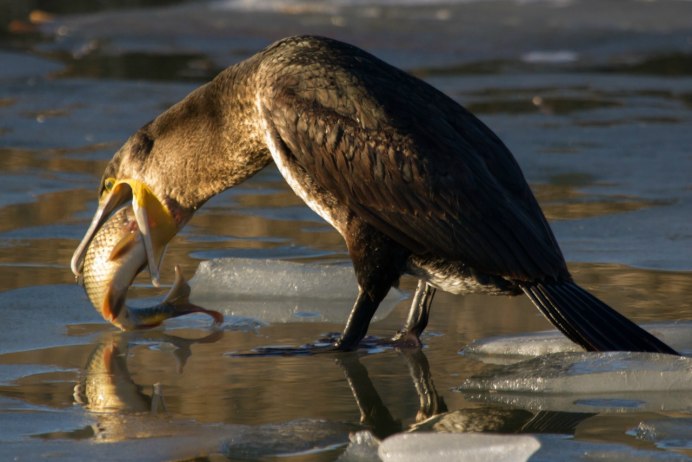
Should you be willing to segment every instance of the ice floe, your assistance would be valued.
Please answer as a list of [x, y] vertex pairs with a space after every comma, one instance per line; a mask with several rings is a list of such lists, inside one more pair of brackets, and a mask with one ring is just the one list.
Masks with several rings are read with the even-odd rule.
[[[555, 329], [549, 331], [502, 336], [479, 339], [468, 344], [459, 352], [463, 355], [473, 357], [487, 363], [502, 364], [509, 364], [530, 358], [554, 353], [571, 352], [584, 352], [582, 348], [568, 339]], [[642, 327], [668, 344], [683, 354], [692, 354], [692, 321], [679, 321], [680, 322], [642, 324]]]
[[379, 442], [367, 430], [352, 434], [350, 444], [337, 462], [371, 462], [375, 461], [394, 462], [445, 462], [449, 461], [466, 462], [548, 462], [561, 461], [566, 462], [589, 461], [620, 461], [625, 460], [633, 462], [686, 461], [691, 459], [684, 455], [666, 451], [646, 450], [615, 443], [577, 441], [562, 435], [539, 435], [533, 434], [509, 435], [470, 433], [398, 433]]
[[458, 389], [471, 400], [489, 403], [499, 403], [529, 410], [552, 410], [576, 412], [623, 411], [665, 411], [689, 409], [692, 405], [692, 358], [670, 355], [650, 353], [616, 352], [584, 353], [559, 353], [547, 355], [509, 365], [490, 367], [480, 374], [465, 380]]
[[[357, 295], [357, 285], [351, 265], [333, 265], [289, 262], [278, 260], [266, 260], [235, 258], [221, 258], [201, 262], [190, 284], [192, 288], [191, 302], [234, 316], [250, 317], [267, 322], [325, 322], [344, 323]], [[373, 320], [384, 319], [400, 300], [405, 298], [405, 294], [393, 288], [380, 306]]]

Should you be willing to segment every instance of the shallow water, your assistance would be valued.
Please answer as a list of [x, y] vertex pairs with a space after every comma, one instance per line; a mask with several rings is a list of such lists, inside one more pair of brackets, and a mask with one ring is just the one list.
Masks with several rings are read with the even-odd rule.
[[[638, 322], [692, 320], [692, 189], [690, 181], [692, 170], [692, 3], [671, 1], [639, 2], [552, 1], [540, 2], [331, 1], [239, 2], [231, 0], [193, 3], [130, 1], [126, 10], [105, 2], [70, 2], [71, 9], [36, 14], [47, 2], [9, 2], [0, 37], [0, 314], [4, 327], [0, 340], [0, 459], [111, 460], [251, 459], [334, 460], [343, 452], [351, 432], [367, 428], [380, 438], [409, 429], [421, 419], [446, 410], [438, 421], [462, 416], [483, 431], [565, 434], [584, 444], [619, 443], [636, 450], [692, 455], [690, 407], [638, 406], [640, 400], [656, 403], [664, 392], [633, 399], [626, 393], [550, 400], [553, 417], [539, 427], [535, 396], [493, 401], [456, 391], [463, 382], [496, 367], [457, 351], [473, 340], [550, 328], [526, 299], [437, 294], [422, 355], [374, 348], [358, 354], [285, 357], [240, 357], [234, 354], [269, 345], [302, 345], [341, 329], [340, 322], [315, 322], [308, 314], [281, 322], [230, 316], [220, 334], [209, 331], [206, 318], [179, 319], [159, 331], [123, 335], [102, 322], [72, 278], [68, 262], [96, 206], [96, 185], [107, 160], [128, 135], [220, 69], [251, 54], [277, 38], [296, 33], [317, 33], [353, 42], [422, 77], [471, 109], [499, 134], [515, 154], [547, 214], [577, 281]], [[170, 245], [161, 280], [172, 281], [174, 262], [190, 277], [203, 259], [233, 257], [341, 264], [348, 260], [341, 238], [295, 197], [272, 166], [246, 183], [211, 200]], [[407, 302], [399, 302], [390, 315], [372, 325], [369, 334], [386, 338], [402, 324]], [[130, 297], [161, 297], [141, 276]], [[575, 400], [599, 405], [574, 418]], [[410, 292], [416, 283], [404, 278], [401, 289]], [[416, 429], [440, 429], [431, 420]]]

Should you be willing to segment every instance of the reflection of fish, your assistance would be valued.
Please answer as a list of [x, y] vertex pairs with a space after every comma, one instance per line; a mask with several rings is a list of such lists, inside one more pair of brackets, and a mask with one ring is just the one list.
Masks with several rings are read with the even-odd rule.
[[197, 306], [189, 302], [190, 288], [177, 266], [175, 284], [163, 302], [155, 306], [140, 308], [128, 307], [125, 303], [127, 291], [135, 277], [147, 265], [147, 256], [144, 243], [131, 206], [121, 208], [113, 213], [93, 237], [85, 251], [80, 277], [89, 298], [96, 309], [108, 321], [124, 330], [153, 327], [170, 318], [198, 312], [210, 315], [216, 323], [222, 322], [223, 317], [220, 313]]
[[127, 344], [124, 342], [124, 351], [120, 351], [117, 340], [111, 340], [102, 343], [91, 353], [80, 382], [75, 386], [74, 397], [77, 402], [86, 406], [93, 412], [143, 412], [150, 411], [152, 407], [151, 399], [143, 393], [141, 387], [134, 383], [129, 373], [126, 362]]
[[[165, 343], [175, 348], [172, 353], [176, 360], [178, 372], [181, 373], [186, 361], [192, 354], [192, 345], [214, 343], [224, 336], [222, 330], [215, 330], [201, 338], [186, 338], [170, 335], [160, 331], [154, 331], [130, 333], [106, 332], [95, 346], [80, 374], [80, 379], [73, 389], [73, 400], [88, 411], [94, 421], [90, 426], [91, 433], [84, 433], [81, 429], [68, 433], [66, 437], [89, 437], [94, 442], [112, 442], [135, 439], [158, 437], [169, 437], [173, 434], [189, 434], [189, 422], [153, 418], [160, 413], [167, 413], [162, 387], [161, 383], [147, 384], [140, 384], [135, 381], [136, 374], [129, 373], [128, 358], [148, 349], [142, 342], [159, 346]], [[130, 348], [133, 341], [137, 342], [137, 348]]]

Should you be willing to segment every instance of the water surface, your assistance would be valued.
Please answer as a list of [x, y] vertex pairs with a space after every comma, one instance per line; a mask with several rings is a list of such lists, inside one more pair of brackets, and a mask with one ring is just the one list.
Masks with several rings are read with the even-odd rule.
[[[350, 41], [423, 78], [468, 107], [497, 132], [515, 154], [553, 226], [576, 280], [637, 322], [692, 320], [692, 189], [689, 176], [692, 172], [692, 3], [671, 1], [639, 2], [550, 1], [542, 2], [482, 1], [235, 2], [230, 0], [205, 2], [106, 2], [71, 2], [71, 10], [42, 1], [10, 2], [0, 35], [0, 314], [5, 328], [0, 341], [0, 458], [74, 460], [96, 457], [115, 460], [256, 459], [289, 456], [291, 460], [334, 460], [341, 454], [351, 432], [366, 428], [379, 438], [407, 430], [423, 418], [447, 410], [486, 421], [501, 415], [506, 426], [485, 431], [518, 432], [537, 410], [480, 401], [456, 390], [465, 379], [478, 375], [490, 366], [457, 351], [474, 339], [550, 328], [526, 299], [437, 295], [422, 354], [390, 350], [309, 357], [239, 357], [234, 354], [269, 345], [301, 345], [342, 329], [340, 323], [293, 321], [277, 323], [230, 317], [221, 333], [211, 333], [204, 318], [181, 319], [160, 330], [126, 335], [114, 331], [99, 318], [69, 272], [69, 260], [96, 207], [96, 186], [106, 162], [128, 135], [224, 67], [245, 58], [281, 36], [312, 32]], [[211, 200], [170, 245], [161, 280], [172, 281], [174, 262], [190, 277], [203, 259], [234, 257], [342, 264], [348, 260], [341, 238], [293, 194], [272, 165], [246, 183]], [[524, 431], [566, 434], [583, 443], [619, 442], [636, 449], [692, 455], [690, 443], [661, 441], [645, 431], [653, 419], [690, 430], [690, 409], [641, 411], [626, 395], [607, 398], [614, 404], [571, 420], [562, 415], [555, 424]], [[371, 325], [370, 335], [387, 338], [401, 325], [407, 308], [402, 301], [387, 318]], [[141, 276], [130, 295], [161, 297]], [[412, 291], [416, 281], [403, 279], [402, 290]]]

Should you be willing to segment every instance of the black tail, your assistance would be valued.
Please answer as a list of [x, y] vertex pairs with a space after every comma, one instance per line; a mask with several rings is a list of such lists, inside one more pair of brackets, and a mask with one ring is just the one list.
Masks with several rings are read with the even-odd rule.
[[582, 346], [588, 351], [625, 351], [656, 352], [678, 354], [676, 351], [617, 312], [588, 292], [572, 282], [557, 282], [555, 283], [544, 283], [526, 284], [522, 286], [523, 291], [547, 318], [554, 325], [571, 340]]

